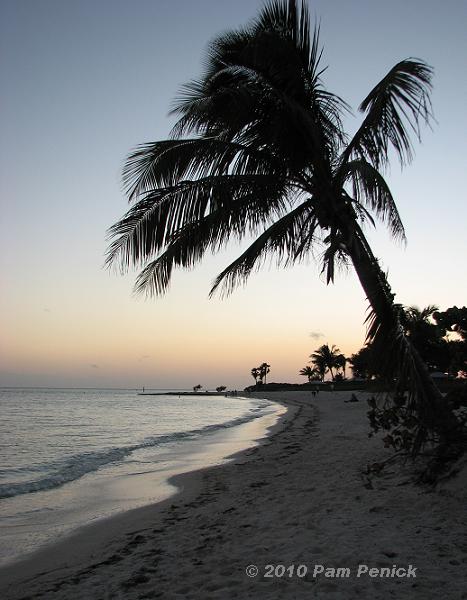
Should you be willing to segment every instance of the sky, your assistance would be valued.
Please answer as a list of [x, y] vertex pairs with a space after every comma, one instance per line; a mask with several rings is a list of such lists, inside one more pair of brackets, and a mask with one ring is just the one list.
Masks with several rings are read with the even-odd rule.
[[[340, 273], [334, 285], [326, 286], [318, 266], [312, 263], [287, 270], [266, 267], [227, 299], [207, 298], [212, 280], [240, 251], [234, 246], [206, 260], [196, 270], [177, 272], [167, 296], [149, 301], [132, 294], [136, 271], [123, 276], [104, 269], [107, 230], [128, 208], [121, 184], [121, 168], [128, 153], [140, 143], [166, 138], [174, 121], [168, 114], [173, 100], [184, 83], [200, 74], [205, 46], [217, 33], [246, 24], [264, 3], [254, 0], [0, 0], [0, 80], [1, 84], [0, 141], [0, 267], [2, 283], [0, 298], [0, 386], [191, 388], [198, 383], [209, 389], [221, 385], [237, 390], [254, 382], [249, 371], [266, 360], [271, 366], [270, 381], [304, 382], [298, 371], [308, 363], [310, 354], [323, 343], [335, 344], [348, 356], [364, 345], [366, 300], [354, 273]], [[407, 305], [437, 304], [441, 309], [467, 304], [467, 280], [465, 276], [467, 205], [467, 35], [467, 3], [463, 0], [316, 0], [309, 3], [312, 14], [320, 22], [326, 87], [344, 98], [356, 111], [344, 124], [350, 134], [359, 126], [358, 104], [395, 63], [409, 56], [422, 58], [435, 68], [432, 100], [436, 123], [424, 130], [413, 163], [402, 171], [395, 161], [387, 177], [405, 226], [408, 245], [394, 243], [382, 225], [366, 233], [388, 276], [398, 302]]]

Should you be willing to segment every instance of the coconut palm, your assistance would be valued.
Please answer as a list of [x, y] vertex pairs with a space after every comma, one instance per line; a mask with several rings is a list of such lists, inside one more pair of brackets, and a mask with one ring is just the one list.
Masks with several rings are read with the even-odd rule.
[[321, 379], [321, 375], [318, 369], [310, 367], [311, 366], [306, 366], [300, 370], [299, 374], [307, 377], [309, 383], [317, 379]]
[[438, 313], [439, 309], [436, 305], [429, 305], [421, 309], [416, 306], [405, 307], [401, 313], [401, 322], [406, 333], [413, 336], [417, 333], [419, 329], [423, 329], [429, 327], [436, 327], [433, 316]]
[[324, 381], [324, 378], [328, 369], [326, 359], [323, 355], [316, 354], [316, 356], [309, 355], [312, 357], [312, 361], [309, 361], [314, 365], [314, 369], [316, 370], [321, 381]]
[[343, 379], [346, 379], [346, 365], [348, 361], [347, 356], [346, 358], [344, 354], [340, 354], [336, 357], [335, 362], [337, 369], [342, 369], [342, 373], [341, 375]]
[[260, 373], [259, 369], [255, 367], [251, 370], [251, 374], [255, 380], [255, 384], [257, 384], [258, 379], [260, 375]]
[[258, 367], [259, 375], [261, 382], [264, 378], [264, 384], [268, 383], [267, 382], [267, 375], [270, 371], [270, 365], [265, 362]]
[[327, 370], [329, 370], [332, 379], [334, 380], [335, 376], [333, 370], [339, 368], [340, 364], [340, 351], [334, 344], [330, 348], [328, 344], [324, 344], [317, 349], [314, 353], [310, 355], [311, 361], [322, 374], [324, 368], [323, 380]]
[[404, 240], [404, 229], [394, 200], [383, 173], [392, 151], [404, 166], [412, 157], [411, 133], [419, 137], [421, 124], [431, 119], [430, 93], [432, 69], [421, 60], [411, 58], [400, 61], [374, 87], [359, 106], [364, 118], [351, 138], [343, 130], [342, 117], [349, 114], [349, 107], [342, 99], [324, 87], [318, 28], [312, 29], [307, 6], [294, 0], [274, 0], [265, 6], [247, 27], [218, 36], [209, 46], [204, 75], [186, 85], [172, 110], [179, 118], [169, 139], [142, 145], [129, 156], [122, 174], [132, 208], [110, 230], [109, 264], [118, 263], [124, 272], [131, 266], [142, 268], [136, 282], [136, 291], [158, 296], [167, 291], [174, 268], [193, 268], [207, 252], [216, 252], [231, 239], [255, 241], [217, 277], [211, 291], [231, 292], [272, 255], [284, 266], [304, 261], [318, 249], [328, 284], [333, 281], [337, 264], [345, 263], [353, 265], [371, 307], [367, 322], [367, 339], [377, 350], [377, 355], [386, 358], [385, 374], [389, 382], [396, 380], [398, 389], [409, 388], [408, 408], [418, 416], [419, 426], [414, 448], [419, 450], [429, 431], [435, 431], [445, 442], [458, 431], [458, 421], [447, 406], [401, 327], [399, 310], [385, 276], [364, 235], [364, 223], [374, 224], [373, 216], [385, 222], [394, 237]]
[[447, 332], [435, 322], [434, 316], [439, 310], [437, 306], [429, 305], [422, 309], [415, 306], [406, 307], [401, 314], [401, 322], [405, 332], [409, 337], [411, 342], [427, 365], [430, 371], [443, 371], [448, 370], [452, 359], [450, 344], [444, 337]]

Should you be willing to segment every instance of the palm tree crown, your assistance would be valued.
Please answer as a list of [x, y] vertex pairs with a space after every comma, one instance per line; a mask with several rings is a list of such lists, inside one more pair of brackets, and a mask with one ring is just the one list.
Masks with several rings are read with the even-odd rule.
[[329, 370], [332, 379], [334, 379], [334, 373], [333, 369], [338, 369], [341, 365], [341, 358], [340, 350], [334, 344], [331, 348], [328, 344], [324, 344], [313, 353], [310, 355], [311, 361], [322, 374], [322, 380], [327, 370]]
[[353, 138], [348, 141], [340, 118], [349, 108], [339, 97], [323, 88], [318, 30], [312, 33], [306, 5], [293, 2], [271, 2], [247, 28], [222, 35], [210, 45], [205, 76], [186, 85], [172, 112], [180, 116], [170, 139], [141, 146], [128, 158], [124, 171], [124, 180], [132, 206], [123, 219], [110, 228], [111, 243], [107, 261], [144, 267], [136, 282], [136, 290], [157, 295], [167, 290], [173, 267], [194, 267], [208, 250], [216, 251], [231, 238], [257, 237], [254, 243], [216, 278], [214, 289], [221, 285], [229, 292], [270, 254], [275, 254], [280, 262], [289, 264], [304, 259], [318, 242], [324, 243], [323, 261], [329, 282], [333, 279], [335, 259], [348, 260], [348, 248], [354, 236], [362, 236], [357, 222], [371, 219], [369, 209], [386, 222], [395, 236], [404, 238], [404, 230], [390, 190], [378, 169], [386, 165], [391, 145], [403, 163], [411, 157], [410, 129], [418, 130], [420, 118], [427, 121], [430, 115], [429, 93], [431, 68], [419, 60], [409, 59], [396, 64], [359, 106], [366, 116]]
[[[136, 291], [158, 296], [167, 290], [174, 267], [193, 268], [207, 252], [216, 252], [230, 240], [254, 237], [253, 243], [216, 278], [211, 293], [218, 288], [229, 294], [271, 255], [283, 266], [304, 260], [318, 248], [328, 283], [333, 281], [336, 262], [352, 262], [371, 305], [368, 334], [370, 341], [379, 336], [381, 345], [390, 343], [399, 360], [387, 367], [389, 380], [397, 370], [401, 381], [412, 381], [410, 406], [419, 407], [435, 394], [427, 381], [422, 386], [413, 371], [412, 351], [401, 328], [391, 291], [361, 229], [364, 222], [374, 223], [372, 214], [384, 222], [394, 236], [404, 240], [404, 229], [394, 200], [383, 175], [391, 148], [403, 165], [412, 159], [411, 132], [418, 136], [421, 123], [431, 120], [430, 92], [432, 69], [421, 60], [410, 58], [397, 63], [361, 102], [360, 109], [364, 116], [354, 136], [349, 138], [343, 129], [342, 118], [350, 109], [343, 100], [324, 87], [318, 28], [313, 31], [305, 2], [274, 0], [265, 6], [254, 21], [244, 28], [218, 36], [209, 46], [204, 74], [184, 87], [172, 110], [179, 118], [169, 139], [140, 145], [128, 158], [122, 175], [132, 207], [110, 230], [109, 264], [118, 263], [124, 271], [131, 266], [142, 268], [136, 282]], [[433, 410], [423, 416], [423, 432], [434, 425]]]
[[322, 379], [320, 372], [318, 369], [310, 367], [311, 366], [304, 366], [299, 372], [299, 374], [307, 377], [309, 382], [314, 381], [312, 380]]

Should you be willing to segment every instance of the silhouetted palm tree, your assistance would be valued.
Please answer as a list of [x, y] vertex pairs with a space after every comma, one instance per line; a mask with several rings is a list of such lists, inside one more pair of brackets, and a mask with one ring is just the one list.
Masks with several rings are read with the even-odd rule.
[[308, 378], [308, 382], [310, 382], [316, 379], [316, 378], [320, 378], [321, 380], [321, 375], [318, 369], [310, 367], [311, 366], [306, 366], [300, 370], [299, 374], [307, 377]]
[[346, 365], [348, 360], [347, 357], [346, 358], [344, 354], [340, 354], [336, 357], [335, 362], [337, 369], [342, 369], [342, 376], [344, 380], [346, 377]]
[[327, 368], [327, 363], [326, 358], [322, 355], [317, 354], [316, 356], [312, 357], [312, 361], [311, 361], [319, 375], [321, 381], [324, 381], [324, 378], [326, 374]]
[[406, 307], [401, 313], [401, 322], [406, 332], [411, 335], [415, 334], [419, 328], [423, 328], [427, 326], [435, 326], [433, 315], [439, 311], [438, 307], [434, 305], [429, 305], [420, 310], [417, 306]]
[[142, 145], [127, 159], [123, 178], [132, 206], [125, 216], [110, 229], [109, 263], [118, 262], [124, 271], [131, 266], [143, 267], [136, 281], [136, 291], [158, 295], [167, 291], [174, 267], [193, 268], [207, 252], [220, 250], [230, 239], [242, 240], [254, 235], [255, 241], [216, 278], [211, 293], [221, 287], [227, 294], [246, 279], [269, 255], [276, 255], [278, 263], [287, 265], [305, 260], [317, 246], [322, 247], [322, 267], [329, 284], [334, 278], [336, 263], [352, 263], [371, 306], [366, 337], [384, 361], [387, 381], [397, 380], [397, 391], [409, 388], [408, 408], [417, 415], [420, 423], [413, 450], [419, 450], [429, 431], [436, 431], [445, 442], [458, 432], [458, 421], [445, 402], [401, 327], [399, 307], [394, 304], [392, 291], [363, 233], [362, 222], [374, 223], [369, 211], [386, 223], [394, 237], [404, 240], [404, 230], [393, 198], [382, 173], [388, 162], [391, 149], [404, 166], [412, 157], [411, 131], [419, 138], [420, 123], [431, 120], [430, 92], [432, 69], [422, 61], [410, 58], [397, 63], [359, 105], [365, 117], [351, 139], [343, 129], [341, 118], [349, 109], [343, 100], [324, 88], [318, 30], [312, 31], [306, 3], [278, 0], [268, 3], [247, 27], [218, 36], [210, 45], [203, 77], [186, 85], [172, 112], [180, 116], [169, 139]]
[[259, 376], [262, 382], [264, 378], [264, 384], [268, 383], [267, 382], [267, 375], [270, 371], [270, 365], [264, 362], [258, 368], [260, 374]]
[[340, 362], [339, 356], [341, 356], [340, 351], [334, 344], [330, 348], [328, 344], [324, 344], [317, 349], [314, 353], [310, 355], [311, 361], [322, 373], [323, 365], [324, 367], [324, 375], [327, 369], [330, 371], [331, 377], [334, 381], [334, 374], [333, 369], [339, 368]]
[[257, 384], [257, 381], [259, 377], [260, 373], [258, 368], [253, 368], [251, 371], [251, 375], [253, 376], [255, 380], [255, 384]]

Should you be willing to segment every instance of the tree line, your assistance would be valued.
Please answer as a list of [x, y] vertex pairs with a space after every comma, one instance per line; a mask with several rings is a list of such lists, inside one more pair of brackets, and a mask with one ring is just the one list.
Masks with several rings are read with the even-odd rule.
[[[467, 308], [454, 306], [442, 312], [433, 304], [421, 309], [415, 306], [400, 308], [400, 319], [403, 326], [405, 335], [409, 338], [428, 368], [429, 372], [439, 372], [454, 376], [459, 376], [467, 377]], [[373, 344], [367, 343], [364, 347], [349, 357], [344, 356], [335, 345], [324, 344], [310, 355], [310, 363], [299, 371], [300, 375], [307, 377], [309, 382], [316, 381], [323, 381], [328, 372], [334, 382], [346, 378], [346, 365], [349, 364], [354, 378], [366, 379], [377, 378], [383, 375], [380, 369]], [[450, 337], [453, 333], [457, 334], [457, 340]]]
[[255, 380], [255, 385], [262, 384], [267, 384], [267, 375], [270, 371], [270, 365], [265, 362], [263, 362], [259, 367], [255, 367], [251, 369], [251, 374]]

